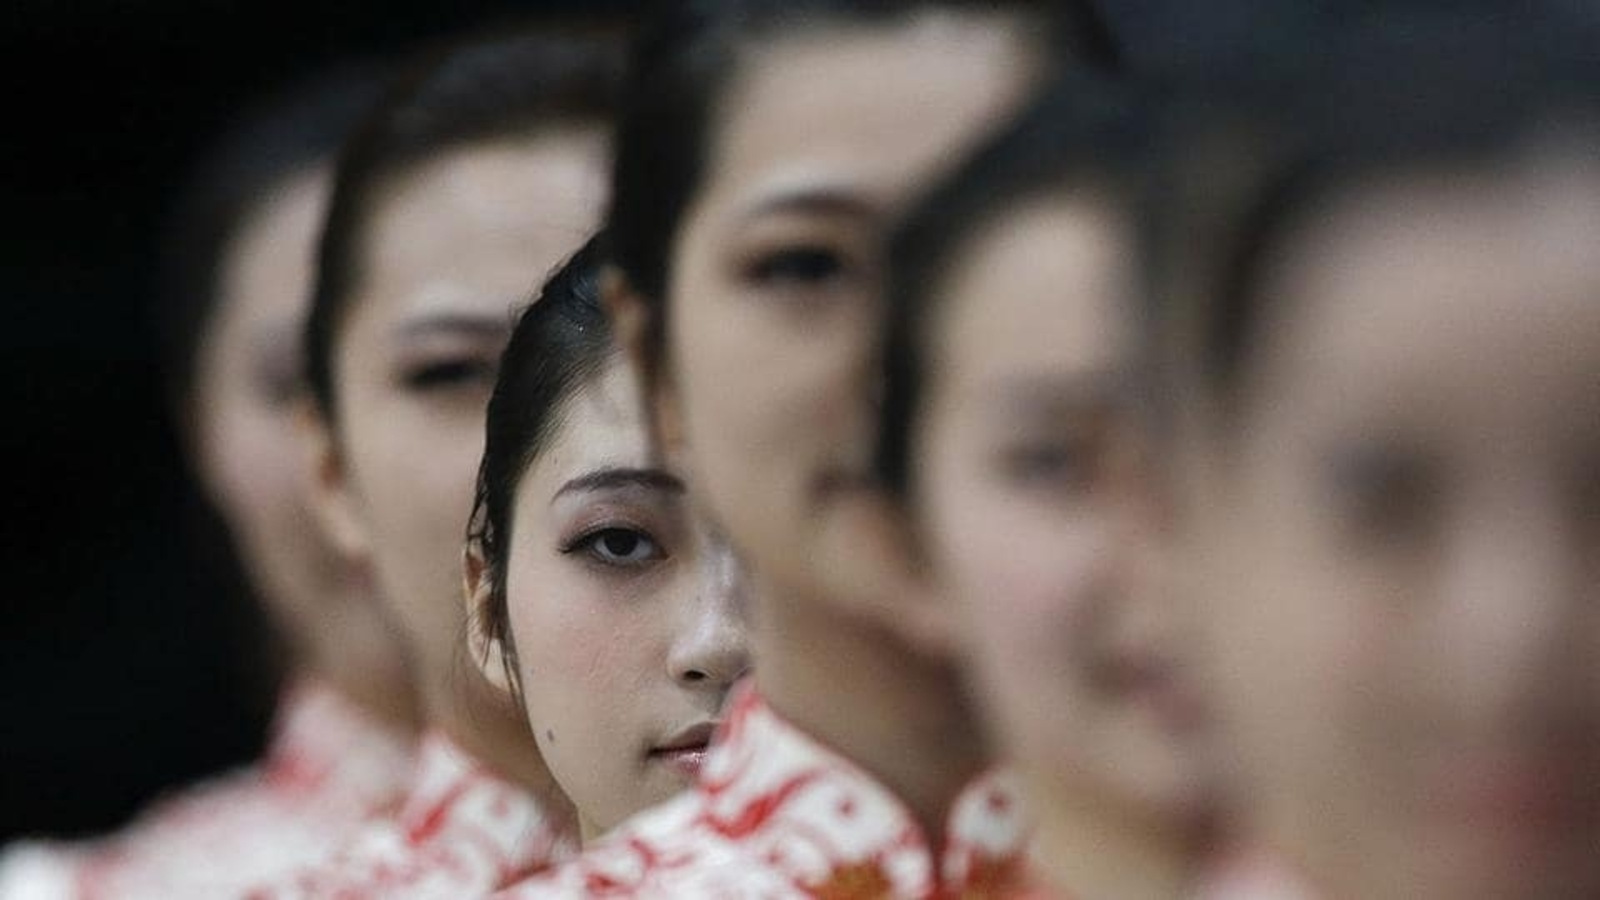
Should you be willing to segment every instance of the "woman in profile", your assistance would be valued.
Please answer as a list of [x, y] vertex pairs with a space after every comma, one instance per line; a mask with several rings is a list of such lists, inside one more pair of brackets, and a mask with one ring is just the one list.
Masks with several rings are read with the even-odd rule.
[[1149, 402], [1149, 346], [1142, 336], [1145, 307], [1136, 296], [1135, 227], [1151, 146], [1149, 101], [1126, 84], [1078, 75], [1062, 79], [961, 169], [920, 200], [896, 230], [891, 244], [877, 469], [887, 497], [880, 525], [946, 612], [967, 679], [983, 710], [986, 730], [1016, 770], [1037, 820], [1032, 860], [1042, 896], [1163, 900], [1183, 896], [1203, 880], [1216, 790], [1202, 751], [1205, 721], [1184, 663], [1192, 650], [1173, 633], [1175, 600], [1163, 576], [1170, 550], [1162, 517], [1166, 479], [1160, 454], [1161, 410]]
[[119, 832], [88, 844], [50, 849], [35, 858], [34, 883], [15, 887], [42, 896], [115, 897], [215, 897], [237, 893], [252, 883], [317, 862], [367, 818], [386, 810], [400, 797], [418, 727], [416, 699], [395, 633], [362, 572], [344, 561], [312, 526], [309, 485], [299, 459], [294, 410], [306, 390], [299, 339], [309, 304], [314, 248], [340, 140], [376, 100], [382, 81], [375, 72], [352, 70], [299, 85], [248, 115], [212, 149], [180, 201], [166, 248], [166, 275], [159, 311], [170, 400], [190, 465], [228, 533], [234, 551], [284, 650], [288, 676], [266, 752], [256, 765], [184, 789], [160, 801]]
[[1600, 77], [1593, 29], [1531, 18], [1514, 29], [1449, 15], [1390, 16], [1336, 44], [1305, 81], [1200, 90], [1174, 107], [1161, 191], [1149, 210], [1149, 268], [1170, 348], [1181, 494], [1176, 517], [1188, 551], [1186, 600], [1236, 797], [1239, 822], [1292, 883], [1287, 896], [1390, 898], [1593, 898], [1600, 888], [1600, 394], [1600, 152]]
[[453, 897], [478, 895], [563, 857], [576, 847], [578, 823], [516, 704], [469, 663], [463, 649], [468, 619], [461, 593], [461, 539], [472, 503], [474, 477], [482, 452], [485, 408], [515, 315], [544, 276], [582, 244], [598, 220], [609, 115], [620, 53], [610, 30], [550, 25], [494, 34], [448, 47], [417, 64], [364, 122], [340, 155], [322, 238], [305, 346], [312, 390], [305, 421], [318, 518], [342, 552], [368, 569], [399, 629], [428, 727], [399, 809], [351, 838], [328, 863], [258, 887], [257, 897]]

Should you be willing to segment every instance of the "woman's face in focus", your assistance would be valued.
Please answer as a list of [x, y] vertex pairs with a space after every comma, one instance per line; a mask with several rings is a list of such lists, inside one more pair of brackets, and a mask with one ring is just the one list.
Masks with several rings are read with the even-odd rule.
[[398, 176], [370, 220], [362, 271], [335, 345], [337, 486], [382, 589], [410, 643], [412, 653], [434, 668], [448, 665], [463, 634], [460, 574], [461, 545], [483, 440], [483, 415], [515, 311], [545, 274], [580, 245], [595, 224], [602, 194], [603, 140], [598, 130], [545, 134], [526, 141], [482, 144], [448, 152]]
[[527, 718], [547, 764], [576, 807], [585, 841], [691, 785], [732, 685], [747, 669], [744, 610], [730, 548], [690, 518], [680, 478], [658, 466], [649, 446], [637, 386], [624, 367], [614, 364], [603, 377], [568, 400], [555, 440], [531, 463], [517, 490], [506, 584], [508, 620]]
[[220, 268], [217, 303], [197, 349], [192, 412], [197, 466], [208, 497], [224, 517], [249, 574], [276, 621], [294, 635], [319, 627], [330, 598], [350, 589], [350, 572], [314, 525], [306, 470], [301, 464], [295, 417], [296, 402], [304, 393], [300, 347], [311, 282], [312, 255], [328, 188], [328, 171], [319, 165], [289, 178], [263, 201], [237, 233]]
[[826, 29], [761, 45], [720, 107], [725, 113], [709, 149], [705, 180], [680, 229], [669, 283], [667, 365], [696, 485], [719, 522], [723, 521], [762, 582], [814, 594], [825, 562], [817, 544], [829, 506], [842, 488], [860, 483], [869, 453], [869, 365], [880, 290], [880, 242], [890, 221], [918, 186], [949, 165], [1020, 100], [1030, 80], [1022, 39], [1004, 20], [928, 13], [896, 26]]
[[1600, 897], [1600, 494], [1600, 261], [1591, 242], [1600, 229], [1600, 167], [1554, 155], [1508, 170], [1447, 172], [1349, 190], [1321, 210], [1269, 265], [1261, 290], [1282, 302], [1253, 333], [1231, 423], [1214, 423], [1196, 488], [1200, 586], [1195, 620], [1208, 637], [1209, 674], [1259, 827], [1333, 894], [1372, 897]]
[[913, 525], [939, 588], [957, 607], [967, 669], [1000, 742], [1029, 777], [1041, 801], [1071, 811], [1093, 798], [1175, 823], [1201, 810], [1203, 793], [1192, 739], [1196, 723], [1193, 703], [1178, 685], [1170, 638], [1157, 625], [1164, 617], [1149, 568], [1157, 552], [1144, 434], [1135, 392], [1135, 322], [1128, 300], [1129, 229], [1103, 203], [1057, 196], [1028, 203], [978, 232], [946, 280], [925, 331], [924, 399], [911, 444]]

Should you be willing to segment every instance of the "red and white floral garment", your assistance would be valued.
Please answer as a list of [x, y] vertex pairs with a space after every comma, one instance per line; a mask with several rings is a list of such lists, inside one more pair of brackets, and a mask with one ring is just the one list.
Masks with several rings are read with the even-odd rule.
[[119, 832], [91, 842], [23, 845], [7, 850], [0, 896], [48, 898], [207, 898], [236, 896], [260, 880], [285, 874], [325, 859], [332, 848], [375, 816], [395, 809], [414, 761], [409, 741], [378, 723], [322, 683], [306, 682], [286, 690], [267, 752], [259, 764], [191, 787], [158, 803]]
[[372, 898], [406, 898], [410, 900], [480, 897], [576, 854], [576, 843], [568, 827], [560, 818], [551, 816], [536, 798], [488, 770], [440, 732], [433, 732], [423, 741], [411, 792], [397, 817], [371, 825], [353, 837], [327, 863], [260, 886], [244, 895], [253, 900], [285, 900], [289, 898], [337, 898], [341, 900]]
[[734, 700], [731, 713], [694, 789], [623, 824], [576, 860], [500, 894], [502, 900], [561, 897], [740, 898], [974, 898], [1009, 895], [1023, 874], [1026, 831], [1019, 798], [1006, 778], [987, 776], [966, 792], [952, 810], [944, 849], [933, 848], [907, 809], [870, 775], [785, 722], [747, 687]]

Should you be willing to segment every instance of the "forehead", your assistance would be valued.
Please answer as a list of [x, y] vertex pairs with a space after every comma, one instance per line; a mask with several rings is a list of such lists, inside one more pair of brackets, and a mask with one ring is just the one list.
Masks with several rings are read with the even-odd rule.
[[983, 227], [967, 247], [939, 292], [940, 316], [934, 327], [943, 362], [960, 370], [1031, 367], [1099, 369], [1119, 363], [1128, 351], [1134, 328], [1130, 308], [1129, 238], [1126, 219], [1100, 198], [1047, 195], [1010, 211]]
[[980, 16], [930, 12], [878, 25], [809, 27], [804, 33], [765, 40], [753, 47], [722, 107], [712, 169], [717, 185], [736, 191], [769, 181], [842, 178], [891, 200], [935, 166], [959, 157], [960, 145], [1003, 117], [1024, 91], [1031, 71], [1017, 25], [998, 13]]
[[647, 466], [651, 460], [649, 443], [636, 383], [620, 356], [614, 355], [596, 377], [581, 385], [568, 397], [551, 423], [555, 430], [546, 442], [544, 452], [530, 462], [524, 483], [542, 509], [552, 493], [572, 477], [603, 467], [640, 468]]
[[1263, 297], [1279, 300], [1259, 332], [1272, 338], [1266, 368], [1336, 392], [1360, 383], [1411, 384], [1469, 396], [1475, 406], [1501, 398], [1518, 406], [1534, 395], [1571, 397], [1571, 373], [1588, 373], [1585, 391], [1600, 387], [1600, 256], [1593, 251], [1593, 236], [1600, 232], [1600, 167], [1592, 159], [1544, 157], [1509, 166], [1431, 171], [1358, 187], [1331, 201], [1288, 245], [1263, 284]]
[[450, 151], [396, 174], [370, 218], [363, 278], [365, 296], [439, 304], [488, 303], [503, 305], [530, 292], [541, 273], [581, 244], [597, 220], [603, 188], [603, 138], [597, 128], [547, 133], [530, 139], [472, 145]]
[[254, 209], [228, 248], [220, 302], [225, 305], [230, 318], [253, 321], [296, 319], [308, 306], [314, 245], [325, 204], [329, 172], [325, 165], [318, 165], [287, 178]]

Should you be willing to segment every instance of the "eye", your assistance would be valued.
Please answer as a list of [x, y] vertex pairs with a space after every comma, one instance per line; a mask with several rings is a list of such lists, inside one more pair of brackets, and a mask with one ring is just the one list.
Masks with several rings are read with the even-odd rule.
[[303, 389], [303, 380], [294, 373], [267, 372], [263, 374], [258, 381], [259, 390], [270, 407], [277, 408], [285, 407], [299, 397]]
[[491, 361], [480, 358], [458, 358], [433, 361], [409, 368], [402, 373], [402, 385], [410, 391], [426, 392], [464, 386], [492, 384], [496, 373], [496, 367]]
[[1101, 442], [1090, 437], [1054, 438], [1020, 442], [1003, 450], [1000, 459], [1001, 473], [1007, 480], [1024, 487], [1060, 491], [1084, 491], [1092, 488], [1101, 476], [1104, 466], [1104, 448]]
[[1050, 418], [1051, 426], [1023, 426], [1015, 430], [1008, 444], [1003, 444], [998, 461], [1001, 476], [1018, 487], [1056, 493], [1087, 493], [1106, 480], [1118, 446], [1118, 423], [1110, 413], [1095, 412]]
[[298, 356], [275, 346], [256, 360], [253, 373], [253, 385], [257, 395], [273, 408], [285, 407], [300, 396], [306, 386]]
[[757, 258], [748, 268], [748, 277], [759, 283], [778, 286], [810, 286], [836, 279], [843, 275], [848, 266], [844, 255], [824, 245], [790, 247], [777, 250]]
[[1375, 446], [1352, 448], [1336, 455], [1329, 467], [1329, 487], [1341, 525], [1356, 540], [1374, 543], [1423, 538], [1434, 520], [1440, 500], [1441, 486], [1435, 467], [1421, 454], [1401, 448]]
[[579, 540], [572, 549], [584, 551], [597, 561], [607, 565], [622, 567], [639, 566], [661, 558], [665, 555], [654, 539], [644, 532], [631, 528], [613, 527], [594, 532]]

